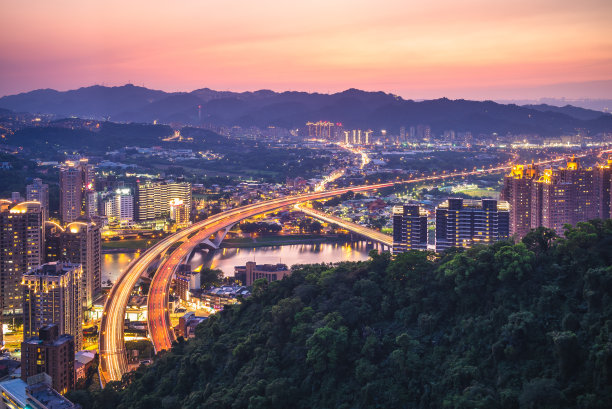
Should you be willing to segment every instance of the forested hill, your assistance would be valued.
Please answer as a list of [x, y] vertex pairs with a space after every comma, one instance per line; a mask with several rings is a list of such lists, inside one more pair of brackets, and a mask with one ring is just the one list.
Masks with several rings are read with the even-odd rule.
[[87, 408], [452, 408], [609, 408], [612, 397], [612, 220], [583, 223], [567, 231], [565, 239], [555, 239], [550, 231], [542, 229], [531, 233], [518, 245], [502, 242], [432, 259], [432, 254], [420, 252], [404, 253], [391, 262], [389, 254], [373, 255], [369, 262], [342, 264], [335, 267], [316, 265], [301, 267], [288, 278], [268, 285], [258, 282], [252, 298], [209, 319], [197, 329], [197, 339], [187, 342], [182, 341], [150, 367], [140, 369], [124, 380], [131, 383], [122, 393], [110, 388], [89, 398], [84, 391], [69, 395]]
[[61, 118], [72, 117], [104, 119], [116, 122], [157, 123], [180, 123], [188, 125], [212, 124], [216, 125], [266, 128], [270, 126], [289, 128], [304, 127], [307, 121], [324, 120], [343, 123], [347, 129], [385, 129], [393, 134], [399, 134], [401, 127], [429, 125], [436, 135], [450, 129], [460, 132], [470, 131], [474, 134], [534, 134], [556, 136], [575, 133], [577, 129], [586, 130], [593, 134], [612, 131], [612, 114], [569, 106], [559, 107], [540, 105], [523, 107], [512, 104], [505, 105], [489, 101], [451, 100], [443, 98], [433, 100], [415, 101], [384, 92], [373, 92], [351, 89], [332, 94], [261, 90], [253, 92], [238, 92], [216, 91], [205, 88], [186, 93], [182, 92], [168, 93], [127, 84], [119, 87], [92, 86], [63, 92], [47, 89], [0, 97], [0, 107], [17, 112], [53, 114]]

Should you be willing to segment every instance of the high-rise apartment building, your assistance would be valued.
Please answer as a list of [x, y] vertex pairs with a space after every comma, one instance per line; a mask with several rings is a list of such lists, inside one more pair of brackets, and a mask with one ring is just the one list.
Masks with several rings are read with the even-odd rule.
[[531, 222], [532, 190], [537, 171], [533, 165], [518, 165], [513, 167], [510, 173], [505, 177], [504, 184], [501, 194], [501, 199], [510, 203], [510, 234], [519, 237], [525, 236], [531, 228]]
[[393, 207], [393, 254], [404, 252], [410, 250], [427, 250], [427, 213], [416, 204], [405, 204], [405, 205]]
[[97, 197], [94, 193], [94, 170], [93, 165], [88, 164], [87, 159], [83, 159], [78, 162], [71, 161], [67, 161], [60, 167], [60, 214], [61, 218], [64, 223], [69, 223], [84, 215], [90, 217], [96, 214], [96, 205], [95, 201]]
[[134, 198], [131, 194], [129, 188], [120, 188], [115, 190], [113, 196], [105, 202], [105, 214], [111, 222], [112, 221], [118, 222], [121, 224], [128, 224], [134, 220]]
[[46, 229], [45, 262], [52, 262], [57, 261], [78, 264], [82, 265], [82, 286], [83, 308], [86, 309], [91, 307], [96, 296], [101, 290], [101, 233], [98, 225], [89, 221], [77, 221], [67, 224], [65, 229], [48, 223]]
[[555, 168], [537, 169], [532, 166], [514, 166], [510, 174], [505, 177], [502, 198], [510, 203], [510, 215], [511, 233], [519, 238], [525, 236], [529, 230], [541, 226], [555, 230], [559, 234], [563, 234], [565, 224], [574, 225], [579, 222], [599, 218], [610, 218], [612, 158], [608, 159], [607, 164], [590, 168], [582, 167], [579, 160], [572, 156], [565, 166]]
[[82, 292], [82, 286], [83, 274], [81, 265], [55, 262], [49, 262], [23, 275], [23, 325], [24, 341], [36, 336], [40, 328], [50, 324], [56, 324], [61, 334], [69, 334], [73, 336], [76, 350], [80, 350], [82, 346], [83, 297]]
[[180, 226], [189, 224], [189, 209], [187, 205], [183, 201], [179, 199], [173, 199], [170, 203], [170, 217], [176, 224]]
[[509, 238], [509, 206], [508, 202], [491, 199], [473, 200], [466, 200], [459, 198], [450, 198], [436, 208], [436, 240], [435, 247], [437, 252], [453, 247], [459, 247], [468, 248], [475, 244], [486, 244]]
[[24, 340], [21, 344], [21, 379], [25, 381], [29, 378], [38, 374], [45, 373], [51, 377], [53, 389], [61, 393], [65, 393], [69, 390], [74, 388], [75, 384], [75, 344], [73, 336], [66, 334], [60, 334], [60, 330], [58, 326], [54, 324], [42, 326], [35, 335]]
[[33, 183], [26, 186], [26, 201], [38, 201], [41, 205], [44, 220], [47, 220], [49, 216], [49, 185], [42, 183], [42, 179], [38, 178], [33, 179]]
[[612, 155], [610, 155], [605, 164], [597, 166], [594, 170], [594, 182], [597, 199], [598, 217], [602, 219], [612, 218], [612, 205], [611, 207], [612, 199]]
[[24, 202], [14, 205], [6, 200], [0, 203], [0, 293], [1, 307], [4, 314], [20, 314], [22, 310], [22, 290], [21, 285], [22, 275], [41, 264], [43, 255], [42, 247], [44, 242], [43, 213], [39, 202]]
[[136, 219], [140, 221], [147, 221], [169, 216], [170, 212], [170, 202], [175, 199], [182, 200], [187, 209], [191, 210], [192, 197], [191, 184], [187, 182], [147, 182], [137, 185], [136, 192]]

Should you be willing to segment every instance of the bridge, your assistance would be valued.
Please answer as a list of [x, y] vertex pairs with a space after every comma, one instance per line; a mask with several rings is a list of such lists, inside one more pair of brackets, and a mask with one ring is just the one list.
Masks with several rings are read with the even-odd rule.
[[382, 233], [379, 231], [367, 228], [360, 225], [340, 218], [335, 216], [331, 215], [298, 204], [294, 206], [296, 209], [313, 218], [329, 223], [335, 224], [347, 230], [355, 233], [365, 238], [379, 243], [385, 246], [392, 247], [393, 245], [393, 238], [389, 235]]
[[[148, 310], [150, 336], [157, 351], [170, 348], [175, 335], [170, 327], [167, 299], [173, 274], [181, 260], [197, 245], [219, 231], [240, 221], [257, 215], [304, 202], [332, 197], [349, 192], [371, 191], [400, 184], [419, 183], [467, 176], [480, 175], [505, 171], [511, 168], [510, 163], [485, 169], [436, 174], [399, 181], [372, 185], [364, 185], [278, 198], [229, 210], [192, 225], [156, 243], [131, 262], [112, 288], [106, 301], [101, 322], [99, 343], [100, 363], [99, 369], [102, 386], [112, 380], [121, 380], [123, 374], [128, 371], [128, 366], [124, 341], [124, 322], [126, 307], [133, 289], [141, 275], [156, 261], [163, 260], [154, 277], [149, 291]], [[561, 161], [562, 157], [536, 163], [539, 165]], [[167, 257], [166, 253], [178, 243], [183, 243]]]
[[[149, 266], [160, 259], [164, 260], [154, 276], [150, 289], [148, 303], [149, 328], [151, 338], [157, 351], [168, 349], [171, 345], [174, 335], [169, 329], [169, 316], [167, 308], [167, 296], [174, 271], [183, 258], [196, 246], [217, 232], [247, 218], [302, 202], [326, 198], [352, 191], [367, 191], [393, 186], [395, 182], [374, 185], [357, 186], [329, 191], [304, 194], [274, 199], [237, 208], [218, 214], [184, 229], [156, 243], [131, 262], [112, 288], [105, 304], [101, 322], [99, 343], [100, 359], [100, 377], [103, 385], [112, 380], [119, 380], [128, 369], [127, 359], [124, 346], [124, 324], [125, 310], [133, 289], [141, 275], [146, 272]], [[178, 243], [183, 243], [167, 257], [166, 253]]]

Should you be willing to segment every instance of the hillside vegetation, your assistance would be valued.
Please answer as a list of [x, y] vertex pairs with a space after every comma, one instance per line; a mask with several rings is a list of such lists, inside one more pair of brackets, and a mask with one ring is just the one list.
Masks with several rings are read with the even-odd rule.
[[402, 126], [430, 125], [433, 132], [439, 134], [450, 128], [460, 132], [469, 131], [476, 135], [480, 133], [517, 134], [535, 134], [555, 136], [562, 134], [575, 134], [577, 128], [588, 130], [593, 134], [612, 131], [612, 114], [569, 106], [557, 107], [542, 105], [521, 107], [513, 104], [506, 105], [488, 101], [450, 100], [445, 98], [421, 101], [406, 100], [396, 95], [382, 92], [370, 92], [352, 89], [332, 94], [297, 92], [275, 92], [267, 90], [240, 93], [202, 89], [186, 93], [169, 93], [128, 85], [117, 87], [92, 86], [69, 91], [39, 90], [0, 98], [0, 107], [17, 112], [47, 113], [63, 117], [103, 118], [121, 122], [154, 123], [212, 124], [216, 125], [266, 128], [272, 126], [287, 128], [303, 127], [306, 122], [322, 119], [343, 123], [349, 129], [384, 129], [397, 134]]
[[452, 251], [437, 259], [431, 253], [409, 252], [391, 260], [389, 254], [373, 254], [369, 262], [302, 266], [286, 279], [269, 284], [257, 281], [252, 298], [213, 317], [198, 327], [196, 340], [180, 341], [149, 368], [142, 367], [102, 392], [77, 391], [69, 396], [87, 408], [536, 408], [607, 408], [612, 398], [612, 220], [583, 223], [567, 230], [565, 238], [556, 238], [552, 232], [542, 228], [531, 233], [519, 244], [504, 242], [474, 248], [464, 252]]

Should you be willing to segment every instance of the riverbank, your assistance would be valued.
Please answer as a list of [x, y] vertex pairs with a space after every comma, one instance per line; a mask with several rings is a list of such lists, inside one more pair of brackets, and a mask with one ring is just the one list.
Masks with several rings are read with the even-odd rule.
[[[297, 234], [293, 235], [262, 235], [255, 237], [245, 237], [227, 238], [221, 243], [221, 248], [245, 248], [260, 247], [277, 246], [299, 244], [313, 244], [343, 242], [350, 240], [350, 236], [346, 235], [330, 235], [308, 234]], [[102, 241], [102, 254], [131, 253], [135, 253], [143, 251], [154, 244], [161, 239], [157, 238], [148, 240], [142, 239], [135, 239], [116, 241]]]
[[101, 245], [102, 251], [103, 254], [124, 253], [134, 253], [142, 251], [158, 242], [161, 238], [146, 238], [141, 239], [135, 239], [119, 240], [103, 241]]
[[247, 248], [303, 244], [315, 244], [324, 243], [345, 242], [351, 238], [346, 235], [313, 235], [266, 235], [254, 237], [227, 238], [221, 244], [221, 248]]

